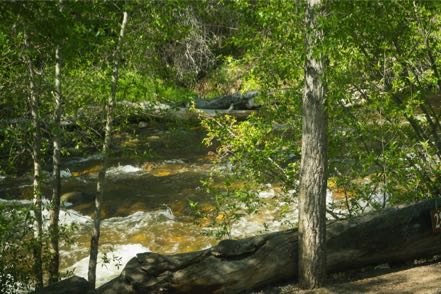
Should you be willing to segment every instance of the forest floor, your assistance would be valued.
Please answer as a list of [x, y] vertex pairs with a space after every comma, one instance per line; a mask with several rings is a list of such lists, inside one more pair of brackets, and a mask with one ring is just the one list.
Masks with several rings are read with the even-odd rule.
[[398, 267], [390, 268], [386, 265], [347, 273], [334, 274], [329, 277], [327, 286], [313, 291], [300, 291], [297, 284], [288, 284], [270, 287], [260, 290], [254, 294], [279, 294], [296, 293], [307, 294], [356, 293], [416, 293], [423, 294], [441, 293], [441, 262], [426, 264], [416, 266]]

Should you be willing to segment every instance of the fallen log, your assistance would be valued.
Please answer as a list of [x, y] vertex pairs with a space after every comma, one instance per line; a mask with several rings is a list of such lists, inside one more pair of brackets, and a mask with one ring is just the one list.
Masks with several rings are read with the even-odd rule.
[[[132, 103], [132, 102], [123, 101], [118, 104], [121, 106], [123, 116], [128, 114], [133, 118], [137, 117], [140, 118], [163, 119], [194, 120], [199, 120], [202, 118], [212, 118], [218, 116], [227, 114], [238, 119], [244, 119], [257, 110], [246, 109], [242, 110], [226, 109], [229, 107], [220, 108], [216, 108], [212, 105], [206, 109], [202, 107], [197, 107], [198, 106], [202, 106], [202, 102], [196, 105], [197, 111], [194, 110], [187, 107], [171, 107], [170, 105], [159, 103], [155, 104], [147, 102]], [[251, 92], [243, 95], [239, 93], [240, 97], [249, 97], [243, 101], [248, 101], [250, 95], [254, 95]], [[208, 101], [199, 100], [204, 103]]]
[[[174, 255], [162, 255], [154, 253], [145, 253], [139, 254], [128, 262], [120, 276], [97, 289], [97, 293], [235, 293], [256, 288], [273, 283], [289, 280], [295, 280], [297, 276], [297, 230], [288, 230], [240, 240], [223, 240], [216, 246], [206, 250]], [[327, 233], [327, 245], [328, 249], [327, 262], [328, 272], [336, 272], [385, 263], [397, 263], [433, 256], [441, 253], [441, 235], [432, 233], [430, 210], [435, 207], [435, 200], [429, 200], [405, 207], [387, 209], [355, 218], [328, 224]]]
[[199, 109], [229, 109], [229, 108], [233, 109], [246, 110], [259, 108], [257, 104], [255, 104], [254, 99], [259, 93], [256, 91], [251, 91], [243, 94], [239, 93], [235, 93], [231, 95], [226, 95], [217, 97], [211, 100], [195, 99], [195, 107]]
[[32, 294], [88, 294], [92, 294], [96, 292], [94, 290], [90, 290], [88, 281], [83, 278], [77, 276], [73, 276], [69, 278], [58, 282], [48, 286], [42, 289], [32, 292]]
[[211, 109], [198, 109], [194, 111], [184, 108], [182, 108], [174, 112], [170, 112], [170, 116], [178, 119], [187, 120], [197, 120], [209, 118], [213, 118], [218, 116], [227, 115], [234, 117], [237, 119], [242, 120], [248, 118], [251, 114], [257, 112], [254, 110], [233, 110]]
[[[122, 121], [129, 120], [158, 119], [200, 120], [202, 118], [212, 118], [218, 116], [227, 114], [238, 119], [245, 119], [251, 114], [255, 112], [258, 106], [252, 103], [253, 97], [257, 95], [257, 92], [249, 92], [245, 94], [237, 94], [219, 97], [213, 100], [207, 101], [196, 98], [195, 105], [198, 111], [196, 112], [187, 107], [173, 107], [169, 105], [161, 103], [139, 102], [122, 101], [117, 103], [116, 114], [116, 120], [120, 119]], [[64, 127], [75, 127], [78, 121], [82, 119], [94, 117], [94, 123], [98, 123], [101, 121], [96, 119], [102, 112], [104, 108], [94, 105], [79, 109], [76, 115], [66, 115], [62, 117], [61, 124]], [[29, 118], [11, 118], [9, 119], [0, 119], [0, 127], [30, 123]]]

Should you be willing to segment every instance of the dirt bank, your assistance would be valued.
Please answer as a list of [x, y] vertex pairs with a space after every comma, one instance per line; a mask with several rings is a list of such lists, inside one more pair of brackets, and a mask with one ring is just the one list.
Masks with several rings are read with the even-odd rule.
[[426, 294], [437, 293], [441, 293], [441, 262], [436, 263], [408, 267], [402, 267], [390, 268], [386, 265], [355, 272], [340, 274], [335, 274], [330, 277], [327, 287], [312, 291], [301, 291], [296, 284], [288, 284], [279, 286], [269, 287], [253, 293], [260, 294], [309, 293], [317, 294], [340, 293], [422, 293]]

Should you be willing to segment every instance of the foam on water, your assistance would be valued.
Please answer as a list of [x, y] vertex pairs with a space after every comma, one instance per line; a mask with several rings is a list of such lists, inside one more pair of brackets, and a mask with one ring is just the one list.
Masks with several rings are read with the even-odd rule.
[[[88, 216], [82, 214], [74, 210], [70, 209], [61, 208], [59, 215], [59, 221], [60, 225], [73, 225], [71, 224], [87, 225], [92, 223], [92, 219]], [[50, 211], [50, 201], [47, 199], [42, 199], [42, 208], [43, 206], [42, 214], [44, 223], [43, 224], [45, 229], [47, 229], [49, 225]], [[28, 204], [32, 204], [32, 200], [18, 200], [19, 203]], [[12, 200], [15, 201], [17, 200]]]
[[[82, 214], [74, 210], [70, 209], [65, 209], [60, 209], [59, 220], [60, 225], [70, 225], [74, 224], [85, 225], [91, 225], [92, 221], [91, 217]], [[42, 213], [43, 221], [44, 221], [43, 225], [46, 230], [49, 225], [50, 211], [49, 212], [50, 202], [48, 199], [42, 199], [42, 206], [43, 208]], [[1, 199], [0, 197], [0, 203], [19, 206], [24, 206], [24, 205], [28, 206], [33, 204], [33, 200], [21, 200], [15, 199], [9, 200]]]
[[175, 218], [170, 208], [166, 207], [168, 208], [160, 210], [145, 212], [143, 211], [139, 211], [125, 217], [114, 217], [103, 220], [102, 224], [103, 228], [110, 228], [114, 230], [120, 231], [122, 234], [127, 233], [132, 233], [138, 231], [143, 228], [148, 228], [150, 223], [154, 222], [163, 221], [161, 222], [173, 221]]
[[61, 225], [70, 225], [74, 224], [87, 225], [91, 225], [92, 223], [92, 218], [88, 216], [82, 214], [74, 210], [68, 209], [60, 209], [59, 221]]
[[[379, 207], [383, 206], [384, 201], [386, 201], [386, 206], [389, 201], [390, 195], [384, 195], [382, 191], [378, 191], [369, 195], [367, 199], [360, 198], [356, 199], [356, 205], [360, 208], [362, 213], [364, 213], [372, 211]], [[331, 190], [328, 189], [327, 191], [326, 206], [332, 208], [332, 211], [338, 215], [348, 215], [348, 213], [344, 199], [338, 200], [335, 199]], [[352, 203], [351, 206], [355, 206]]]
[[143, 171], [143, 169], [142, 168], [131, 165], [119, 165], [117, 166], [111, 167], [108, 169], [107, 170], [107, 174], [112, 177], [127, 175], [134, 176], [132, 175]]
[[[96, 272], [96, 286], [98, 287], [118, 276], [127, 262], [139, 253], [150, 252], [150, 250], [140, 244], [126, 244], [124, 245], [117, 245], [112, 248], [100, 248], [98, 256], [98, 262]], [[89, 261], [89, 257], [86, 257], [64, 270], [69, 272], [73, 271], [74, 274], [87, 279]], [[108, 252], [106, 258], [108, 262], [104, 262], [104, 258], [105, 256], [103, 252]]]
[[[195, 237], [189, 231], [190, 225], [176, 218], [169, 207], [152, 211], [139, 211], [125, 217], [112, 217], [102, 221], [103, 242], [100, 249], [99, 262], [97, 269], [97, 282], [98, 286], [119, 275], [124, 265], [138, 253], [147, 251], [151, 248], [156, 251], [168, 246], [165, 252], [169, 253], [187, 250], [186, 243], [196, 243], [190, 239]], [[291, 227], [298, 220], [297, 198], [293, 197], [291, 204], [281, 201], [280, 194], [270, 184], [258, 194], [262, 201], [273, 204], [264, 208], [258, 213], [244, 216], [233, 225], [231, 232], [232, 237], [241, 238], [266, 232], [271, 232]], [[66, 269], [72, 271], [77, 275], [87, 277], [89, 257], [81, 258], [88, 254], [88, 246], [82, 241], [81, 246], [63, 249], [62, 255], [70, 259], [69, 264], [75, 263]], [[92, 226], [92, 219], [74, 210], [62, 208], [60, 212], [60, 225], [78, 224], [83, 228]], [[114, 175], [131, 175], [144, 174], [144, 170], [138, 167], [130, 165], [110, 167], [109, 174]], [[49, 215], [49, 201], [44, 199], [43, 204], [44, 225], [47, 230]], [[332, 192], [327, 189], [326, 202], [327, 206], [336, 206], [338, 211], [338, 203], [332, 196]], [[0, 199], [0, 203], [6, 202], [18, 205], [27, 205], [32, 204], [32, 200], [6, 200]], [[372, 196], [372, 200], [366, 203], [360, 202], [359, 204], [367, 207], [372, 205], [372, 201], [383, 202], [383, 195], [379, 193]], [[109, 263], [103, 264], [103, 251], [110, 251], [114, 252], [107, 255]], [[146, 239], [131, 238], [141, 233], [147, 235]], [[288, 191], [288, 195], [293, 196], [298, 193], [294, 190]], [[179, 238], [169, 238], [169, 235], [177, 235]], [[149, 230], [153, 227], [160, 228], [160, 230]], [[78, 234], [84, 234], [85, 230], [80, 230]], [[111, 244], [120, 244], [110, 248]], [[107, 234], [107, 239], [103, 237]]]
[[254, 214], [247, 215], [240, 218], [237, 222], [233, 224], [231, 231], [231, 236], [235, 238], [242, 238], [264, 233], [273, 232], [290, 228], [297, 223], [298, 216], [297, 199], [296, 197], [290, 204], [282, 201], [276, 204], [278, 205], [266, 207]]
[[60, 173], [60, 177], [63, 178], [67, 178], [72, 176], [71, 171], [68, 169], [64, 170], [61, 170]]
[[[237, 222], [233, 224], [231, 232], [232, 237], [237, 238], [242, 238], [258, 234], [277, 231], [289, 228], [296, 224], [298, 219], [298, 198], [293, 198], [292, 203], [278, 202], [276, 206], [265, 208], [255, 214], [247, 215], [240, 218]], [[334, 208], [336, 203], [331, 192], [328, 188], [326, 195], [326, 203], [327, 207], [333, 207], [334, 212], [338, 214], [342, 214], [346, 213], [345, 209]], [[258, 197], [262, 199], [271, 199], [279, 196], [270, 185], [266, 185], [269, 189], [259, 192]], [[282, 207], [288, 207], [288, 210], [283, 212], [283, 217], [275, 217], [280, 214]], [[291, 190], [287, 193], [290, 197], [297, 193], [295, 190]]]
[[376, 206], [382, 206], [385, 199], [386, 203], [387, 203], [389, 199], [389, 195], [388, 194], [384, 195], [383, 193], [379, 192], [373, 194], [369, 196], [369, 201], [367, 201], [363, 199], [359, 199], [357, 202], [365, 213], [373, 210], [375, 205]]

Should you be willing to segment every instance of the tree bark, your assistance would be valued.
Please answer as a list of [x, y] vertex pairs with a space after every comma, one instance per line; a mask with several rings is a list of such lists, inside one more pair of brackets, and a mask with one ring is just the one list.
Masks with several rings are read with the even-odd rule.
[[325, 240], [326, 220], [327, 139], [327, 119], [324, 80], [325, 67], [320, 49], [323, 41], [323, 32], [319, 24], [319, 18], [323, 9], [323, 5], [320, 0], [308, 0], [305, 19], [306, 27], [305, 42], [306, 48], [305, 71], [305, 83], [303, 101], [302, 153], [301, 159], [300, 178], [299, 212], [299, 284], [301, 288], [310, 289], [322, 286], [326, 277], [326, 244]]
[[[171, 255], [162, 255], [154, 253], [141, 253], [129, 261], [119, 277], [98, 288], [96, 292], [105, 294], [150, 293], [237, 293], [284, 281], [294, 281], [298, 276], [298, 233], [295, 229], [239, 240], [224, 240], [214, 247], [202, 251]], [[386, 263], [397, 264], [420, 258], [429, 258], [441, 253], [441, 235], [433, 233], [430, 218], [430, 211], [435, 208], [437, 199], [425, 201], [404, 207], [390, 208], [358, 217], [329, 224], [326, 233], [328, 255], [326, 268], [330, 272], [338, 272]]]
[[25, 54], [25, 61], [27, 65], [29, 80], [29, 102], [32, 120], [32, 154], [34, 169], [33, 182], [33, 186], [34, 224], [34, 238], [35, 238], [33, 246], [34, 264], [34, 272], [36, 280], [36, 290], [43, 287], [42, 251], [42, 198], [40, 181], [41, 183], [41, 161], [40, 150], [41, 142], [39, 108], [39, 99], [35, 90], [35, 84], [34, 71], [30, 53], [30, 47], [27, 33], [24, 31], [24, 46], [27, 51]]
[[90, 290], [88, 281], [83, 278], [76, 276], [74, 276], [69, 278], [50, 285], [47, 287], [31, 293], [34, 294], [67, 294], [65, 293], [72, 294], [92, 294], [95, 292], [92, 290]]
[[50, 217], [50, 225], [49, 229], [50, 235], [49, 253], [50, 251], [49, 272], [49, 284], [59, 281], [59, 223], [60, 201], [61, 186], [60, 175], [61, 156], [60, 155], [60, 136], [61, 106], [61, 65], [60, 50], [59, 46], [56, 46], [55, 53], [55, 74], [54, 97], [55, 107], [54, 111], [53, 140], [53, 176], [52, 193]]
[[120, 50], [123, 39], [128, 16], [127, 12], [123, 12], [123, 20], [122, 20], [120, 32], [118, 40], [113, 56], [114, 63], [111, 84], [111, 92], [106, 105], [106, 117], [105, 136], [102, 151], [102, 157], [103, 167], [99, 174], [95, 202], [95, 206], [94, 225], [91, 239], [90, 254], [88, 273], [88, 280], [91, 288], [94, 289], [96, 280], [96, 269], [100, 234], [101, 212], [101, 208], [103, 200], [105, 180], [106, 171], [108, 164], [108, 157], [111, 144], [113, 115], [113, 109], [115, 104], [118, 81], [118, 75], [120, 56]]

